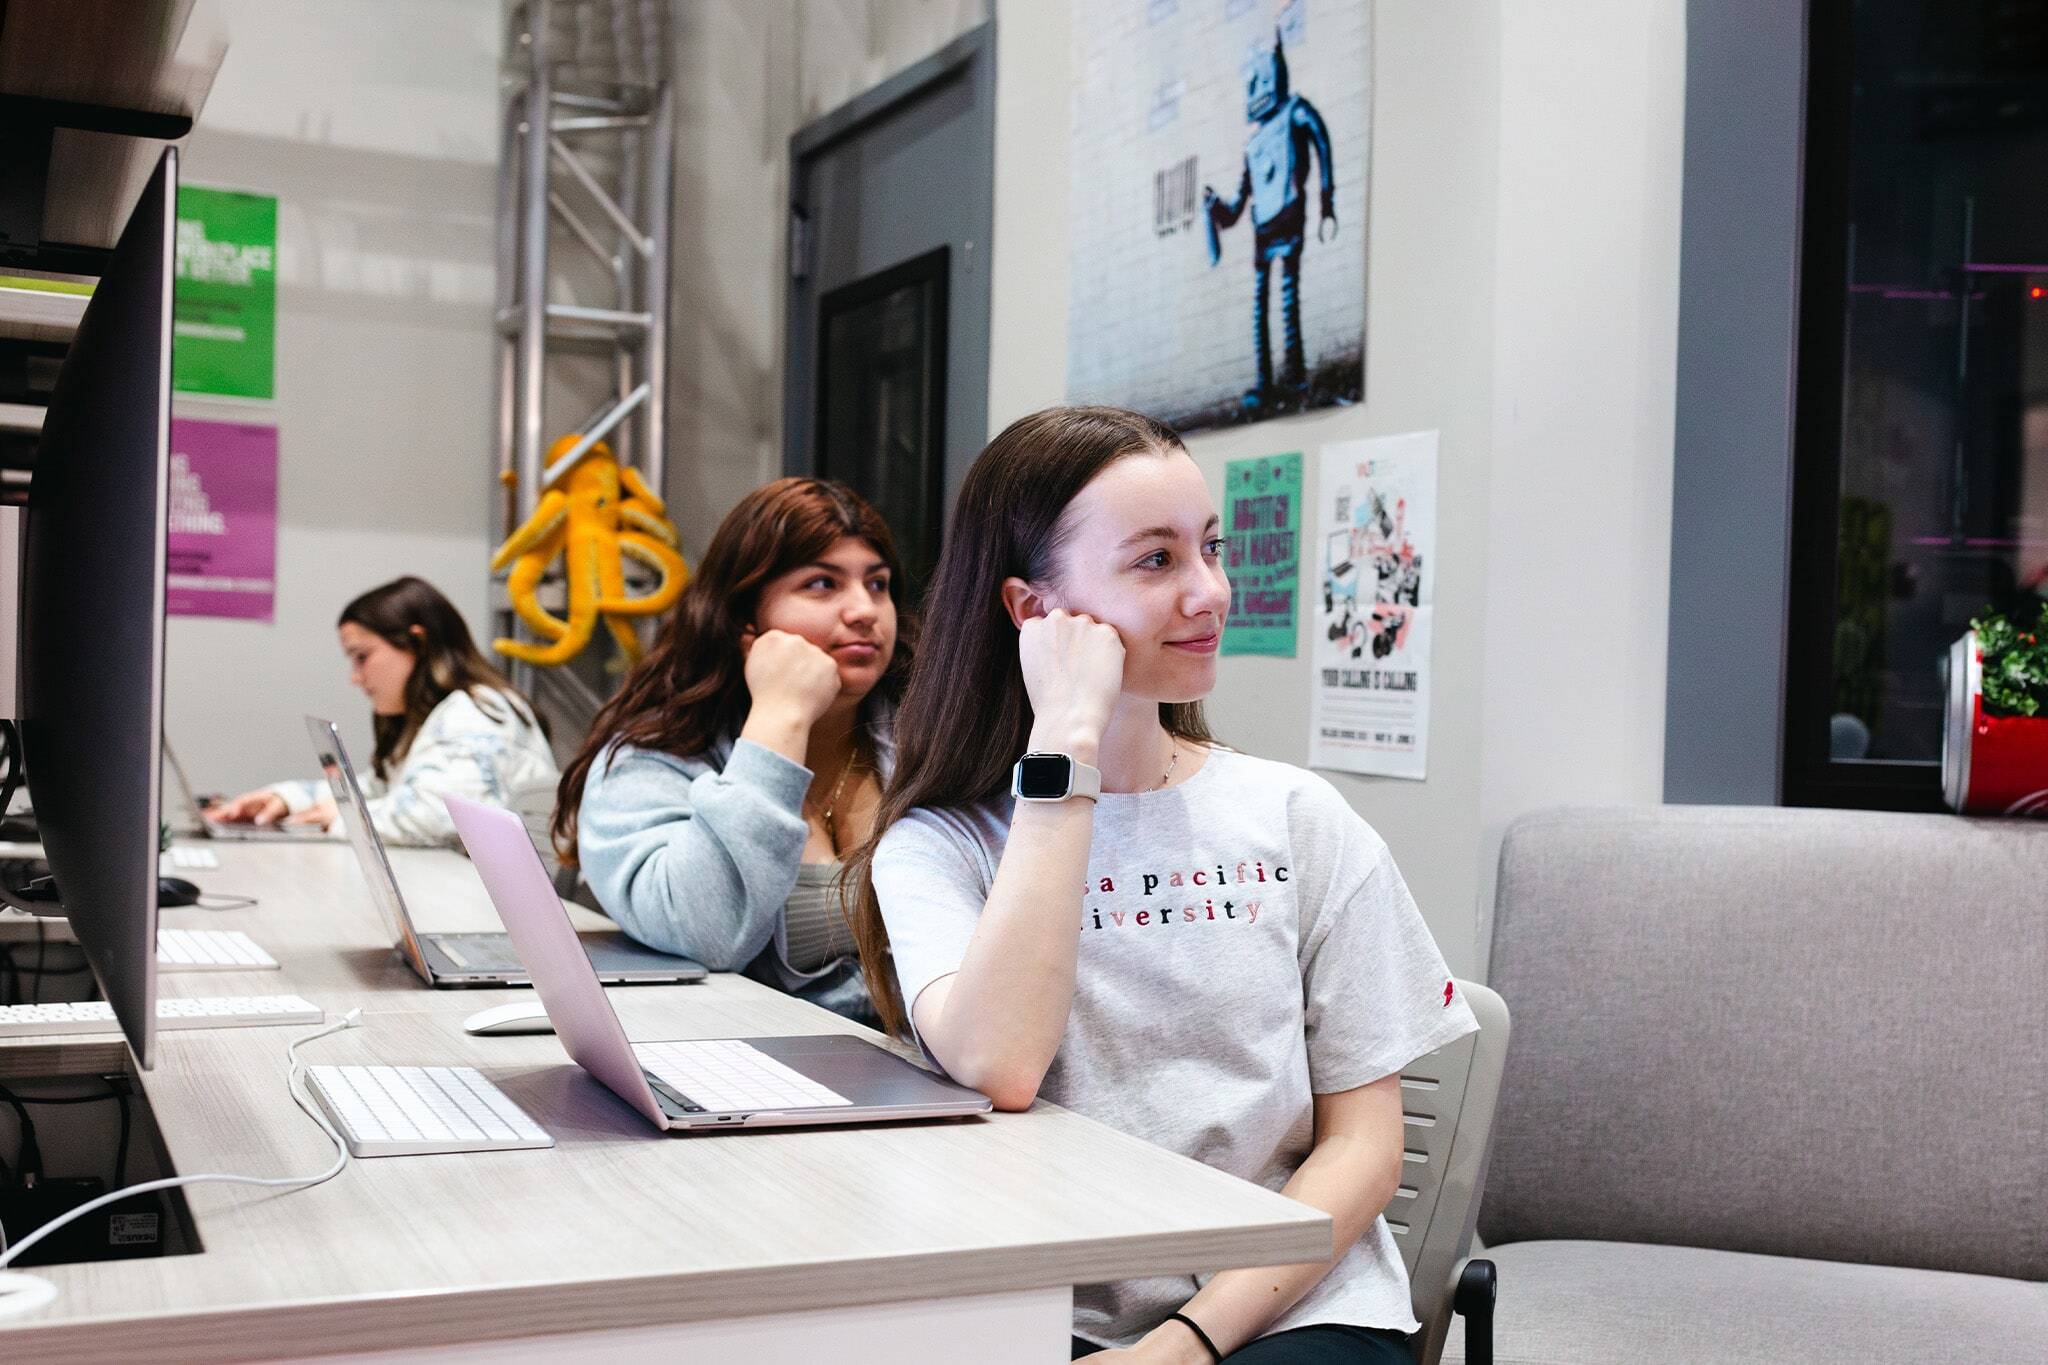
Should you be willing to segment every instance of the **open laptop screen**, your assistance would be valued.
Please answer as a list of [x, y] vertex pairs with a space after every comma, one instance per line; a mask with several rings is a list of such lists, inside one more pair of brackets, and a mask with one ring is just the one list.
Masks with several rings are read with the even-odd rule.
[[305, 719], [319, 764], [341, 814], [341, 822], [361, 868], [372, 899], [395, 943], [415, 971], [430, 983], [434, 979], [414, 932], [396, 879], [375, 829], [365, 800], [338, 731], [333, 722], [309, 715]]

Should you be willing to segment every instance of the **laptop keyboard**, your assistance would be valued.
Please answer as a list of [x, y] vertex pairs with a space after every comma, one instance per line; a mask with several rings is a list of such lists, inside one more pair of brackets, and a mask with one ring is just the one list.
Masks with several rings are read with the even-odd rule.
[[428, 935], [428, 941], [463, 972], [508, 972], [524, 977], [525, 968], [508, 936], [502, 933], [443, 933]]
[[851, 1105], [853, 1101], [739, 1039], [723, 1039], [638, 1043], [632, 1048], [641, 1065], [656, 1079], [686, 1099], [694, 1109], [712, 1113], [820, 1108]]

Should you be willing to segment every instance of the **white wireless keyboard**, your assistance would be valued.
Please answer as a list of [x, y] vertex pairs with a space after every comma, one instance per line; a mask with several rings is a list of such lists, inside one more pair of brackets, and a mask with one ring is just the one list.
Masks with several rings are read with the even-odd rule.
[[[160, 999], [157, 1004], [157, 1027], [161, 1030], [320, 1023], [325, 1019], [322, 1009], [295, 995]], [[119, 1028], [110, 1004], [104, 1001], [0, 1005], [0, 1037], [117, 1032]]]
[[180, 869], [210, 870], [219, 868], [220, 864], [218, 854], [210, 848], [190, 845], [175, 845], [160, 855], [160, 874], [169, 875]]
[[306, 1068], [310, 1091], [337, 1126], [351, 1154], [359, 1158], [553, 1147], [555, 1141], [476, 1068], [440, 1066], [350, 1066], [320, 1065]]
[[158, 931], [157, 967], [162, 971], [276, 970], [280, 964], [241, 931], [176, 929], [163, 928]]

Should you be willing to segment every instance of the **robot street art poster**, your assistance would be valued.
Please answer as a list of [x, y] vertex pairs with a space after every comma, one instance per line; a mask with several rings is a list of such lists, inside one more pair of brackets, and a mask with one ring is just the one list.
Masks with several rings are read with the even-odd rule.
[[1319, 616], [1314, 630], [1310, 767], [1412, 779], [1425, 777], [1431, 675], [1438, 439], [1434, 431], [1333, 444], [1323, 447], [1316, 500]]
[[1300, 535], [1302, 523], [1303, 455], [1294, 453], [1231, 461], [1225, 465], [1223, 522], [1226, 571], [1232, 587], [1232, 603], [1220, 647], [1225, 655], [1266, 655], [1296, 657]]
[[1144, 410], [1186, 432], [1362, 400], [1364, 379], [1367, 176], [1370, 99], [1370, 0], [1117, 0], [1075, 8], [1070, 213], [1072, 221], [1068, 390], [1070, 401], [1112, 403]]

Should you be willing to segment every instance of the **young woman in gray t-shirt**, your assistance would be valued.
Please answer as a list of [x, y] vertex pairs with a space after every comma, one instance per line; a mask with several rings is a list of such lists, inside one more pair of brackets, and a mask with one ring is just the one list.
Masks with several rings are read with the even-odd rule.
[[848, 862], [863, 963], [883, 1019], [913, 1033], [946, 1072], [1015, 1111], [1041, 1096], [1329, 1212], [1338, 1253], [1329, 1261], [1084, 1287], [1076, 1292], [1076, 1351], [1160, 1362], [1409, 1361], [1404, 1336], [1416, 1328], [1401, 1260], [1380, 1212], [1397, 1188], [1403, 1150], [1399, 1068], [1476, 1027], [1383, 842], [1319, 776], [1211, 744], [1198, 704], [1212, 689], [1230, 596], [1217, 511], [1202, 475], [1172, 431], [1133, 412], [1061, 407], [1019, 420], [988, 445], [966, 478], [926, 605], [927, 623], [897, 725], [898, 758], [869, 843]]

